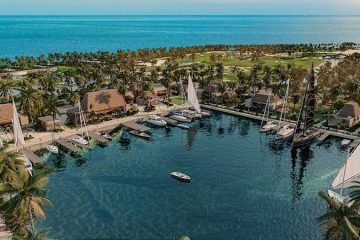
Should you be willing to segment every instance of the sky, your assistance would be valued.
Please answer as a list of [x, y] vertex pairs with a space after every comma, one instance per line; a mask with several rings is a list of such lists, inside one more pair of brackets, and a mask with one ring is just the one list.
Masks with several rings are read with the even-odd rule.
[[0, 0], [0, 15], [95, 15], [154, 14], [226, 14], [251, 15], [301, 15], [305, 14], [316, 15], [360, 15], [360, 0]]

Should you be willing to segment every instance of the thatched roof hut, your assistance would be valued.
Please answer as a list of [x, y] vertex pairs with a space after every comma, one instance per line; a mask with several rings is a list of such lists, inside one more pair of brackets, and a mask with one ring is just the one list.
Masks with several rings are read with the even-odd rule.
[[59, 118], [55, 117], [55, 121], [53, 118], [54, 117], [50, 115], [48, 116], [39, 117], [38, 120], [39, 120], [42, 127], [45, 131], [52, 131], [61, 127], [61, 123]]
[[225, 103], [229, 103], [235, 101], [238, 96], [236, 92], [232, 90], [227, 90], [222, 94], [223, 100]]
[[[5, 104], [0, 104], [0, 125], [9, 124], [13, 123], [12, 122], [13, 114], [13, 108], [12, 103], [7, 103]], [[19, 115], [19, 117], [21, 125], [28, 125], [29, 123], [28, 117], [23, 115]]]
[[126, 107], [126, 103], [124, 97], [118, 93], [119, 92], [115, 89], [108, 89], [104, 90], [101, 90], [93, 92], [87, 92], [81, 102], [81, 106], [83, 111], [88, 112], [92, 112], [96, 114], [102, 114], [110, 112], [117, 110], [124, 110]]
[[125, 94], [125, 101], [128, 103], [132, 103], [134, 101], [135, 97], [133, 92], [131, 91], [126, 91]]
[[151, 91], [143, 91], [136, 99], [136, 103], [141, 105], [145, 105], [149, 103], [153, 105], [157, 104], [158, 102], [158, 97], [157, 99]]

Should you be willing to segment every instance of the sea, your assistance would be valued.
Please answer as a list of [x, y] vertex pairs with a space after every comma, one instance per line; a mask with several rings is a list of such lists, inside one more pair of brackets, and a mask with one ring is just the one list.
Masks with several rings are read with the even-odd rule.
[[[259, 132], [260, 123], [250, 119], [214, 112], [212, 117], [192, 122], [189, 130], [157, 128], [151, 129], [151, 142], [133, 136], [130, 144], [123, 144], [116, 141], [119, 132], [114, 134], [114, 140], [105, 147], [95, 145], [91, 151], [85, 151], [75, 158], [62, 151], [58, 157], [41, 150], [38, 154], [46, 161], [46, 165], [54, 168], [55, 172], [51, 174], [48, 185], [48, 197], [54, 204], [46, 207], [46, 220], [38, 222], [37, 227], [49, 229], [52, 239], [136, 239], [140, 240], [159, 239], [176, 239], [185, 234], [192, 239], [209, 240], [229, 239], [240, 240], [278, 240], [321, 239], [322, 230], [315, 218], [326, 212], [326, 204], [316, 195], [320, 191], [327, 191], [345, 160], [347, 152], [340, 147], [340, 139], [330, 138], [319, 144], [315, 143], [311, 145], [294, 149], [288, 141], [276, 141], [274, 134], [263, 134]], [[170, 177], [169, 173], [175, 171], [183, 172], [191, 177], [191, 183], [182, 183]]]
[[56, 52], [63, 52], [76, 51], [80, 52], [113, 51], [120, 49], [130, 49], [187, 46], [211, 44], [267, 44], [290, 43], [339, 43], [347, 41], [360, 42], [360, 16], [223, 16], [219, 15], [211, 16], [152, 16], [0, 16], [0, 57], [8, 57], [13, 58], [20, 55], [36, 56]]

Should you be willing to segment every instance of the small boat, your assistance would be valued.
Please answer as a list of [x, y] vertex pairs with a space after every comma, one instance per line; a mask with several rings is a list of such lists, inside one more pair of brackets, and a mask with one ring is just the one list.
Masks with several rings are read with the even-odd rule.
[[130, 130], [132, 131], [129, 131], [129, 133], [135, 136], [142, 138], [146, 140], [150, 140], [150, 135], [146, 134], [146, 133], [134, 130]]
[[351, 140], [347, 139], [343, 139], [341, 142], [341, 146], [342, 148], [346, 148], [348, 145], [349, 147], [349, 145], [351, 142]]
[[186, 117], [193, 118], [202, 118], [202, 114], [195, 112], [197, 111], [188, 110], [190, 109], [185, 109], [183, 110], [182, 111], [182, 115]]
[[177, 124], [176, 127], [178, 127], [182, 129], [189, 129], [191, 128], [187, 125], [183, 124]]
[[275, 129], [278, 125], [276, 121], [270, 121], [268, 122], [263, 126], [262, 127], [260, 130], [260, 132], [268, 132]]
[[341, 204], [346, 204], [349, 208], [353, 203], [350, 198], [351, 197], [345, 196], [344, 196], [335, 192], [331, 190], [328, 190], [328, 196], [337, 202]]
[[78, 135], [77, 135], [71, 139], [73, 142], [84, 145], [88, 145], [90, 143], [82, 137]]
[[29, 159], [24, 155], [20, 155], [19, 158], [20, 159], [24, 162], [24, 166], [26, 171], [28, 172], [30, 176], [32, 176], [32, 172], [33, 168], [31, 163]]
[[190, 183], [191, 180], [189, 176], [183, 173], [177, 172], [172, 172], [171, 171], [170, 176], [173, 178], [182, 182], [185, 182]]
[[210, 117], [211, 115], [211, 113], [206, 111], [201, 111], [201, 115], [204, 117]]
[[185, 122], [190, 123], [191, 121], [190, 119], [186, 118], [187, 117], [180, 115], [182, 114], [173, 114], [168, 118], [170, 118], [177, 121], [181, 122]]
[[50, 144], [46, 146], [46, 149], [50, 152], [54, 154], [58, 154], [59, 152], [59, 150], [57, 146], [53, 144]]
[[289, 124], [284, 126], [277, 132], [276, 137], [278, 139], [284, 139], [289, 137], [294, 134], [295, 130], [295, 127], [292, 125]]
[[146, 121], [149, 123], [156, 126], [161, 127], [165, 127], [167, 124], [167, 122], [160, 117], [156, 115], [150, 115], [148, 120]]
[[100, 136], [105, 137], [103, 138], [107, 139], [111, 141], [112, 140], [112, 136], [106, 132], [100, 132]]

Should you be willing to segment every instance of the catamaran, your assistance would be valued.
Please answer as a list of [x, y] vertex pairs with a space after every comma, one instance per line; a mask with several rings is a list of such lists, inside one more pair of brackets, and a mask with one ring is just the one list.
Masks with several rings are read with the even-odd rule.
[[[277, 128], [278, 127], [278, 123], [275, 121], [270, 120], [270, 116], [269, 118], [270, 112], [270, 97], [271, 95], [269, 94], [265, 107], [261, 123], [261, 127], [260, 132], [268, 132], [273, 130]], [[266, 122], [266, 123], [264, 126], [263, 123]]]
[[[314, 69], [313, 64], [310, 73], [310, 77], [306, 87], [306, 89], [304, 97], [299, 114], [295, 130], [295, 134], [293, 140], [293, 145], [296, 146], [306, 144], [311, 142], [321, 135], [320, 130], [314, 127], [315, 108], [316, 104], [315, 95], [315, 82]], [[306, 115], [304, 120], [303, 118], [303, 113], [306, 108]], [[300, 128], [302, 123], [304, 123], [304, 128]]]
[[[14, 136], [14, 140], [17, 153], [20, 149], [24, 147], [25, 143], [25, 142], [19, 119], [18, 113], [15, 104], [13, 100], [13, 116], [12, 120], [13, 126]], [[33, 171], [32, 165], [30, 161], [24, 154], [20, 154], [19, 159], [23, 160], [25, 169], [26, 169], [31, 176], [32, 176], [32, 169]]]
[[88, 140], [89, 138], [89, 137], [86, 124], [85, 118], [82, 111], [80, 102], [79, 105], [79, 109], [78, 107], [79, 113], [80, 126], [81, 136], [79, 135], [74, 136], [71, 140], [76, 143], [83, 145], [88, 145], [89, 143], [84, 137], [84, 131], [81, 129], [84, 127], [86, 132], [87, 138]]
[[340, 189], [340, 193], [330, 190], [328, 190], [328, 195], [338, 202], [347, 204], [349, 207], [352, 203], [349, 197], [343, 195], [343, 189], [351, 187], [355, 185], [356, 185], [355, 181], [360, 181], [360, 164], [359, 160], [360, 156], [360, 146], [359, 146], [355, 148], [355, 150], [350, 154], [350, 149], [349, 152], [350, 157], [348, 157], [343, 166], [338, 173], [332, 184], [332, 188], [335, 190], [336, 189]]
[[[295, 126], [294, 126], [291, 124], [287, 124], [282, 127], [281, 124], [284, 119], [284, 123], [286, 120], [286, 116], [288, 105], [288, 98], [289, 86], [290, 82], [288, 79], [287, 83], [287, 87], [284, 99], [283, 98], [283, 103], [280, 117], [279, 122], [278, 128], [278, 132], [276, 134], [276, 138], [279, 139], [285, 139], [289, 137], [294, 134], [295, 130]], [[280, 126], [281, 128], [280, 130]]]

